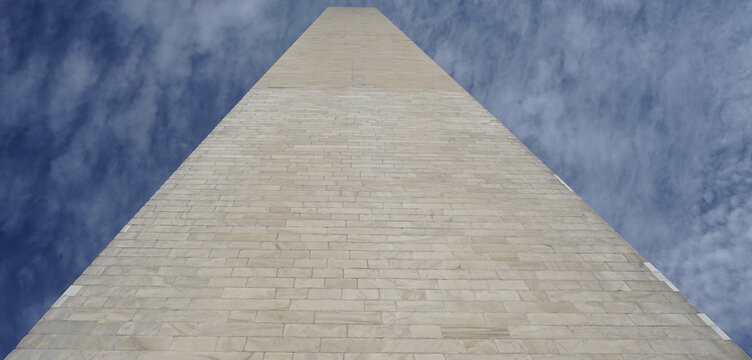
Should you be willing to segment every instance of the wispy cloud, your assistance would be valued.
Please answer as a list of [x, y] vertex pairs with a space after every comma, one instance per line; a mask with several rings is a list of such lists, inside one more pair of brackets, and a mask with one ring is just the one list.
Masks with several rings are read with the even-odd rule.
[[0, 267], [0, 307], [4, 321], [0, 325], [0, 353], [8, 352], [103, 247], [242, 95], [323, 10], [322, 5], [273, 2], [229, 2], [225, 3], [128, 1], [119, 3], [61, 4], [25, 3], [0, 5], [0, 98], [4, 114], [0, 121], [0, 231], [2, 256]]
[[748, 260], [752, 252], [752, 151], [752, 39], [752, 8], [746, 3], [684, 4], [650, 1], [625, 1], [596, 4], [576, 2], [498, 2], [466, 6], [460, 3], [446, 3], [437, 11], [420, 8], [388, 13], [394, 21], [585, 199], [598, 213], [678, 285], [680, 289], [748, 351], [752, 350], [752, 266]]

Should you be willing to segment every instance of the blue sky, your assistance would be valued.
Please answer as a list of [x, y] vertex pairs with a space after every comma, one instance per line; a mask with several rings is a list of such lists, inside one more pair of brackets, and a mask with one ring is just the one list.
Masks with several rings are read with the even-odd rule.
[[752, 191], [752, 20], [752, 3], [745, 1], [554, 1], [542, 2], [294, 1], [130, 1], [0, 2], [0, 293], [0, 357], [6, 354], [222, 117], [328, 5], [375, 5], [572, 187], [589, 205], [681, 289], [683, 293], [748, 352], [752, 352]]

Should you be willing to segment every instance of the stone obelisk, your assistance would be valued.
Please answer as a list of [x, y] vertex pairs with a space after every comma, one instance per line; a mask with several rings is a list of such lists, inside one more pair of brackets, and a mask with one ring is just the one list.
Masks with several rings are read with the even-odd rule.
[[489, 113], [375, 8], [328, 8], [201, 143], [9, 355], [9, 359], [288, 359], [413, 359], [706, 359], [749, 358]]

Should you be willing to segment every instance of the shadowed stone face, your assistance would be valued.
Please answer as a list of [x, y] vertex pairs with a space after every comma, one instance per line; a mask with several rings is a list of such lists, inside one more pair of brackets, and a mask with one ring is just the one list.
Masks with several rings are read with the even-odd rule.
[[565, 356], [576, 358], [632, 358], [697, 355], [703, 358], [747, 358], [710, 320], [698, 311], [509, 132], [383, 16], [373, 8], [330, 8], [318, 19], [220, 123], [11, 353], [9, 359], [63, 358], [196, 359], [408, 359], [547, 358]]

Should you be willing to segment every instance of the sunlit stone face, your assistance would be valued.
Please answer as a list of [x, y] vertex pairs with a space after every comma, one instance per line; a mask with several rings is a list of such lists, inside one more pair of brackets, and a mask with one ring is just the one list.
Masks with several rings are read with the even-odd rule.
[[61, 358], [196, 359], [432, 359], [581, 358], [636, 359], [659, 355], [701, 355], [711, 358], [747, 358], [730, 340], [692, 305], [493, 117], [374, 8], [329, 8], [229, 113], [9, 355], [11, 359]]

